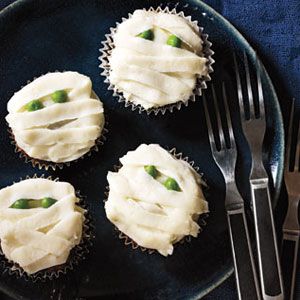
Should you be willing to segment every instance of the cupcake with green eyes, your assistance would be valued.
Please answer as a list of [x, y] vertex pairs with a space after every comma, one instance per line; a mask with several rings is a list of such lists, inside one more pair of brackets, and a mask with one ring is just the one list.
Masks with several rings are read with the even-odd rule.
[[70, 162], [76, 160], [97, 147], [103, 132], [105, 120], [102, 102], [97, 97], [92, 90], [92, 84], [90, 78], [84, 75], [74, 72], [66, 71], [68, 72], [59, 72], [49, 73], [38, 78], [28, 84], [19, 91], [14, 94], [12, 98], [8, 101], [7, 107], [9, 114], [6, 116], [17, 151], [34, 165], [47, 168], [50, 166], [54, 169]]
[[198, 22], [192, 22], [190, 18], [184, 16], [182, 12], [178, 13], [174, 10], [170, 11], [159, 7], [155, 10], [137, 10], [115, 28], [111, 29], [111, 33], [101, 50], [101, 66], [105, 71], [101, 74], [106, 77], [106, 81], [110, 84], [109, 89], [113, 89], [120, 102], [124, 102], [133, 109], [138, 108], [140, 112], [145, 110], [149, 115], [152, 111], [156, 114], [160, 112], [165, 113], [166, 109], [173, 111], [174, 106], [180, 109], [182, 104], [187, 105], [188, 101], [195, 100], [195, 94], [201, 95], [201, 89], [206, 88], [206, 81], [210, 80], [211, 66], [213, 62], [211, 57], [213, 53], [210, 49], [211, 43], [207, 41], [207, 37], [198, 26]]
[[71, 184], [66, 182], [61, 182], [43, 178], [30, 178], [13, 184], [0, 190], [0, 251], [3, 257], [1, 259], [10, 273], [14, 273], [18, 276], [24, 276], [34, 280], [58, 277], [60, 273], [65, 273], [68, 269], [72, 269], [75, 264], [88, 252], [87, 248], [90, 234], [89, 223], [87, 216], [87, 212], [82, 206], [82, 202]]
[[188, 162], [175, 156], [156, 144], [142, 144], [135, 151], [130, 151], [120, 159], [122, 166], [117, 172], [109, 172], [107, 177], [109, 185], [109, 192], [105, 207], [107, 217], [123, 234], [140, 247], [157, 251], [164, 256], [173, 254], [174, 244], [189, 236], [197, 237], [201, 230], [198, 220], [200, 216], [208, 212], [208, 205], [203, 195], [201, 186], [202, 178]]

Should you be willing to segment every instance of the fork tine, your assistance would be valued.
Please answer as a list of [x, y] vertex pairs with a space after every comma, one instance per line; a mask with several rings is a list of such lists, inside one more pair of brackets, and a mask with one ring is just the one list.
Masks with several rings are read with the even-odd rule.
[[299, 169], [299, 164], [300, 148], [300, 135], [299, 124], [300, 120], [298, 120], [297, 125], [297, 143], [295, 156], [294, 171], [298, 171]]
[[257, 70], [257, 82], [258, 90], [259, 108], [259, 114], [260, 118], [264, 118], [265, 116], [265, 112], [264, 99], [262, 86], [261, 77], [261, 65], [260, 61], [257, 60], [257, 65], [258, 63]]
[[247, 88], [249, 104], [250, 119], [254, 119], [255, 117], [255, 109], [254, 105], [252, 89], [251, 85], [251, 81], [249, 67], [247, 55], [244, 51], [244, 63], [246, 75]]
[[235, 53], [233, 56], [235, 69], [236, 77], [237, 88], [238, 94], [239, 105], [240, 113], [241, 120], [244, 121], [246, 120], [245, 110], [244, 107], [243, 96], [242, 92], [241, 81], [238, 66], [237, 61]]
[[219, 133], [220, 145], [221, 150], [225, 148], [226, 148], [226, 146], [223, 129], [221, 120], [219, 108], [217, 100], [216, 92], [215, 91], [213, 83], [212, 85], [212, 91], [214, 106], [216, 114], [218, 129]]
[[207, 126], [209, 139], [212, 152], [218, 151], [217, 150], [216, 145], [213, 133], [210, 117], [207, 105], [207, 102], [206, 97], [204, 92], [203, 94], [203, 103], [204, 107], [205, 115]]
[[288, 171], [290, 170], [290, 155], [292, 139], [292, 133], [294, 117], [295, 101], [293, 98], [292, 102], [290, 115], [289, 119], [290, 117], [288, 132], [287, 146], [286, 151], [285, 166], [285, 170]]
[[236, 143], [235, 142], [232, 125], [231, 119], [230, 112], [228, 104], [226, 90], [225, 86], [225, 82], [222, 82], [222, 88], [224, 103], [226, 115], [227, 123], [229, 134], [230, 139], [229, 143], [230, 142], [229, 146], [231, 147], [235, 147]]

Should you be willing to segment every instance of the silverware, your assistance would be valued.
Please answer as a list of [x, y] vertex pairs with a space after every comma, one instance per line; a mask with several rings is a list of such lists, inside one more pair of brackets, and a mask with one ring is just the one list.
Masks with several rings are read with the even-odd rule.
[[[258, 61], [257, 72], [257, 80], [258, 106], [255, 113], [255, 108], [247, 56], [244, 52], [244, 67], [246, 75], [247, 98], [243, 94], [240, 73], [235, 55], [234, 60], [236, 74], [237, 88], [240, 112], [241, 119], [244, 135], [248, 142], [251, 151], [252, 159], [252, 165], [250, 175], [250, 184], [255, 226], [258, 260], [261, 287], [263, 299], [274, 299], [278, 300], [284, 298], [283, 287], [279, 257], [270, 196], [269, 185], [269, 178], [263, 165], [262, 156], [262, 146], [266, 128], [264, 99], [260, 74], [261, 67]], [[244, 101], [249, 103], [249, 112], [246, 113], [244, 107]]]
[[[226, 146], [225, 137], [225, 132], [222, 126], [215, 90], [212, 85], [212, 92], [217, 121], [218, 131], [218, 138], [215, 139], [213, 132], [205, 95], [203, 95], [204, 106], [210, 144], [213, 158], [223, 174], [226, 185], [226, 194], [225, 205], [227, 213], [227, 218], [229, 227], [235, 273], [238, 295], [239, 299], [250, 299], [248, 300], [261, 299], [260, 294], [253, 256], [251, 247], [246, 219], [245, 215], [244, 202], [238, 191], [235, 181], [235, 168], [237, 156], [237, 152], [227, 100], [224, 82], [223, 84], [222, 91], [228, 129], [229, 145]], [[218, 148], [216, 143], [219, 143], [220, 147]]]
[[297, 134], [296, 149], [292, 163], [290, 160], [292, 153], [292, 138], [295, 104], [293, 99], [290, 117], [290, 119], [285, 164], [284, 178], [288, 196], [288, 209], [283, 226], [283, 230], [282, 259], [283, 275], [285, 286], [285, 291], [286, 299], [292, 300], [294, 296], [295, 282], [297, 266], [297, 260], [299, 245], [300, 228], [298, 218], [298, 208], [300, 196], [300, 174], [299, 167], [300, 145], [300, 138], [299, 121], [298, 119], [295, 128]]

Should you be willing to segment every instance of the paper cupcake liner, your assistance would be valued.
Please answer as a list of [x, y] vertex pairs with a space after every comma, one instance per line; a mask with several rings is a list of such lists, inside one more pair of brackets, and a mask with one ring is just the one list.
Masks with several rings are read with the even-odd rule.
[[[61, 265], [54, 266], [45, 270], [41, 270], [33, 274], [27, 274], [17, 263], [8, 260], [2, 252], [1, 247], [0, 248], [0, 259], [1, 257], [0, 265], [3, 269], [3, 274], [8, 274], [17, 278], [21, 278], [27, 281], [37, 282], [39, 281], [44, 282], [47, 280], [51, 280], [59, 278], [61, 275], [65, 275], [69, 271], [74, 269], [76, 265], [77, 265], [86, 258], [86, 255], [90, 252], [89, 250], [93, 244], [94, 234], [94, 226], [92, 222], [92, 219], [89, 213], [88, 206], [85, 200], [85, 197], [81, 196], [79, 191], [76, 191], [76, 196], [80, 199], [77, 205], [84, 209], [85, 209], [83, 226], [82, 235], [80, 243], [73, 248], [70, 252], [69, 256], [65, 264]], [[59, 181], [59, 177], [54, 179], [50, 176], [46, 177], [43, 175], [39, 176], [35, 174], [36, 175], [30, 176], [26, 176], [25, 180], [26, 179], [35, 178], [43, 178], [55, 181]], [[23, 180], [21, 177], [19, 181]], [[1, 240], [0, 243], [1, 246]]]
[[[110, 69], [110, 64], [109, 60], [112, 51], [115, 47], [113, 37], [117, 30], [120, 23], [116, 22], [116, 27], [110, 27], [110, 33], [105, 34], [106, 40], [100, 43], [104, 46], [98, 50], [102, 53], [99, 57], [100, 63], [99, 67], [104, 71], [100, 74], [105, 77], [104, 82], [109, 84], [108, 89], [113, 91], [113, 96], [118, 97], [118, 102], [123, 103], [125, 107], [130, 107], [132, 111], [138, 110], [140, 114], [145, 111], [149, 115], [152, 113], [157, 116], [160, 112], [163, 116], [168, 111], [172, 113], [175, 109], [180, 110], [183, 105], [188, 106], [189, 102], [196, 102], [196, 96], [201, 96], [202, 90], [207, 88], [206, 82], [210, 81], [211, 79], [210, 75], [213, 71], [212, 65], [214, 61], [212, 57], [214, 53], [211, 49], [212, 43], [208, 41], [208, 35], [203, 32], [204, 28], [198, 26], [198, 21], [192, 21], [191, 16], [185, 16], [184, 11], [177, 12], [176, 7], [171, 10], [168, 6], [164, 8], [160, 6], [156, 8], [150, 7], [148, 11], [162, 12], [177, 15], [184, 18], [192, 25], [196, 32], [198, 32], [203, 42], [203, 50], [202, 48], [203, 56], [208, 60], [206, 64], [208, 69], [207, 75], [203, 76], [198, 75], [197, 78], [195, 87], [192, 94], [188, 100], [184, 101], [179, 100], [178, 102], [163, 106], [146, 109], [139, 104], [136, 104], [127, 100], [126, 99], [122, 91], [112, 84], [109, 79]], [[122, 18], [122, 22], [123, 22], [132, 17], [131, 12], [127, 18]]]
[[[19, 153], [19, 158], [23, 159], [27, 163], [31, 163], [33, 167], [38, 167], [39, 170], [43, 169], [47, 170], [52, 169], [53, 171], [57, 169], [61, 169], [65, 166], [70, 166], [71, 163], [75, 163], [81, 159], [83, 159], [86, 157], [91, 156], [92, 152], [98, 152], [100, 147], [103, 145], [106, 140], [106, 136], [108, 132], [108, 127], [107, 116], [104, 112], [104, 125], [101, 132], [100, 136], [96, 139], [95, 144], [89, 151], [80, 157], [74, 160], [67, 162], [57, 163], [49, 161], [42, 160], [35, 158], [29, 156], [23, 149], [19, 147], [16, 141], [12, 130], [8, 124], [7, 124], [9, 128], [8, 131], [11, 142], [15, 149], [15, 153]], [[96, 99], [100, 100], [96, 93], [92, 89], [92, 94]], [[28, 80], [27, 83], [28, 84], [39, 77], [34, 77], [33, 80]], [[55, 72], [59, 72], [57, 69]], [[21, 86], [21, 90], [22, 88], [25, 86]], [[46, 75], [42, 74], [41, 76]]]
[[[147, 252], [148, 254], [152, 254], [156, 252], [158, 253], [157, 250], [153, 249], [146, 248], [139, 245], [133, 240], [128, 236], [121, 231], [114, 225], [114, 229], [117, 231], [119, 240], [122, 240], [125, 246], [130, 246], [134, 250], [138, 249], [143, 252]], [[203, 173], [199, 173], [199, 167], [195, 166], [195, 162], [191, 160], [186, 156], [183, 156], [182, 152], [177, 152], [177, 149], [175, 147], [168, 151], [171, 155], [177, 159], [185, 161], [201, 176], [201, 184], [205, 191], [208, 187], [204, 178], [203, 177]], [[200, 226], [198, 236], [202, 232], [204, 228], [207, 224], [206, 220], [207, 220], [209, 216], [209, 211], [198, 216], [197, 224]], [[181, 244], [188, 243], [192, 242], [192, 236], [184, 236], [182, 239], [173, 244], [174, 248]], [[104, 203], [106, 202], [109, 195], [109, 186], [106, 186], [105, 197]], [[123, 165], [119, 164], [113, 166], [114, 171], [117, 173], [122, 166]]]

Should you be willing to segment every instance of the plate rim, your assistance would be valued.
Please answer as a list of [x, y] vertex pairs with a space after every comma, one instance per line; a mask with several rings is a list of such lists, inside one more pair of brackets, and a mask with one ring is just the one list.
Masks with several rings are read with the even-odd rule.
[[[285, 137], [282, 113], [277, 95], [274, 86], [270, 77], [264, 65], [260, 59], [257, 55], [255, 50], [243, 35], [230, 21], [209, 5], [201, 0], [191, 0], [192, 3], [193, 1], [197, 7], [203, 8], [220, 21], [234, 36], [249, 52], [252, 58], [258, 57], [258, 59], [261, 65], [261, 68], [264, 73], [270, 89], [272, 95], [279, 119], [277, 120], [279, 125], [280, 137], [280, 142], [278, 151], [280, 152], [279, 159], [281, 163], [278, 166], [277, 175], [275, 180], [276, 184], [274, 190], [274, 205], [276, 205], [278, 201], [279, 196], [282, 185], [284, 164], [284, 159]], [[232, 265], [229, 268], [220, 274], [211, 286], [205, 289], [193, 296], [186, 299], [193, 300], [197, 300], [203, 297], [208, 294], [223, 283], [227, 279], [232, 275], [234, 271]], [[16, 7], [21, 6], [25, 3], [32, 0], [16, 0], [4, 8], [0, 12], [0, 19], [5, 18], [7, 14]], [[0, 291], [9, 296], [16, 299], [13, 294], [0, 284]]]

